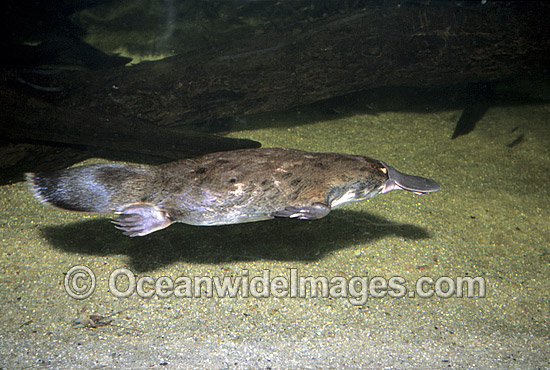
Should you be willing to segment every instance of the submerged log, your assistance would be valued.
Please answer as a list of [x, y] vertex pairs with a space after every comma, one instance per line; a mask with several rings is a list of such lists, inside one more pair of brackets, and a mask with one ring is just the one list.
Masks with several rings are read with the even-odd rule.
[[179, 125], [238, 115], [285, 109], [332, 97], [382, 86], [433, 86], [468, 82], [496, 80], [538, 72], [547, 66], [550, 47], [550, 30], [545, 23], [550, 13], [550, 5], [543, 2], [529, 2], [513, 6], [508, 2], [488, 2], [475, 7], [437, 6], [384, 6], [340, 16], [329, 20], [306, 23], [289, 30], [271, 32], [250, 39], [238, 40], [211, 50], [200, 50], [154, 62], [143, 63], [132, 67], [96, 72], [79, 73], [60, 83], [70, 89], [69, 97], [63, 105], [98, 109], [112, 116], [138, 117], [157, 125]]
[[157, 126], [175, 126], [267, 111], [286, 109], [324, 99], [383, 86], [432, 86], [495, 80], [535, 73], [547, 67], [550, 44], [550, 28], [545, 24], [550, 17], [550, 5], [544, 2], [489, 2], [469, 7], [408, 5], [379, 6], [318, 21], [297, 24], [291, 29], [268, 31], [248, 39], [239, 39], [212, 49], [199, 50], [158, 61], [100, 71], [71, 71], [49, 76], [49, 91], [32, 93], [33, 88], [15, 89], [9, 75], [4, 75], [0, 83], [10, 88], [0, 96], [4, 108], [0, 117], [5, 123], [0, 134], [14, 137], [103, 146], [138, 152], [156, 152], [160, 149], [165, 156], [177, 151], [199, 152], [255, 146], [254, 142], [184, 134], [173, 131], [159, 130]]
[[259, 147], [260, 143], [251, 140], [227, 138], [214, 135], [204, 134], [166, 128], [160, 128], [145, 124], [138, 120], [134, 122], [116, 117], [106, 118], [89, 111], [78, 108], [67, 109], [53, 106], [48, 103], [19, 95], [9, 90], [2, 90], [0, 94], [0, 101], [10, 109], [0, 109], [0, 137], [15, 141], [31, 141], [59, 143], [108, 149], [116, 151], [128, 152], [158, 156], [173, 160], [212, 152]]

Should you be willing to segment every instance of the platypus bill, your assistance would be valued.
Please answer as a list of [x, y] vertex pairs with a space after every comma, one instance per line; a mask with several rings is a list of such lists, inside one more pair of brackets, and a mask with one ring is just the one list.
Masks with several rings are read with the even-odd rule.
[[36, 197], [42, 201], [67, 210], [117, 214], [114, 224], [128, 236], [143, 236], [178, 222], [194, 225], [222, 225], [265, 220], [277, 217], [286, 217], [312, 220], [324, 217], [333, 209], [347, 203], [359, 201], [399, 188], [419, 194], [438, 191], [441, 187], [434, 181], [426, 178], [404, 174], [378, 160], [369, 157], [331, 153], [313, 153], [288, 149], [246, 149], [226, 152], [212, 153], [199, 157], [156, 166], [138, 166], [115, 164], [102, 164], [88, 165], [46, 173], [27, 173], [27, 180]]

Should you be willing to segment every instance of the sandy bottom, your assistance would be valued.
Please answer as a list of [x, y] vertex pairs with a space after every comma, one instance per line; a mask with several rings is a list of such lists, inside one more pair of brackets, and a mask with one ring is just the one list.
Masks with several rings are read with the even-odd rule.
[[[243, 119], [230, 135], [260, 140], [264, 146], [361, 154], [378, 158], [404, 172], [432, 178], [441, 183], [441, 192], [419, 196], [408, 192], [393, 192], [334, 211], [319, 221], [279, 220], [221, 227], [195, 227], [179, 224], [142, 238], [127, 238], [114, 229], [105, 216], [65, 212], [36, 202], [23, 183], [0, 187], [1, 266], [0, 277], [0, 367], [10, 369], [30, 368], [81, 369], [159, 369], [420, 368], [550, 368], [550, 356], [550, 136], [550, 104], [492, 106], [472, 134], [449, 140], [461, 110], [355, 112], [356, 106], [324, 114], [311, 107], [282, 114], [267, 114]], [[170, 294], [169, 280], [203, 277], [248, 279], [250, 287], [248, 297], [239, 292], [236, 297], [209, 297], [204, 284], [198, 298], [179, 281], [177, 292]], [[68, 269], [79, 264], [90, 269], [97, 278], [94, 293], [86, 299], [73, 299], [64, 288]], [[143, 298], [136, 292], [129, 297], [117, 297], [109, 288], [110, 276], [116, 269], [127, 268], [153, 297]], [[291, 291], [292, 275], [299, 277], [326, 277], [331, 289], [328, 297], [311, 297], [310, 291]], [[483, 278], [486, 297], [480, 297], [480, 285], [474, 285], [474, 297], [458, 297], [453, 288], [459, 278]], [[435, 283], [423, 285], [424, 291], [451, 292], [450, 296], [412, 297], [417, 279], [428, 276]], [[270, 284], [289, 282], [286, 297], [282, 288], [267, 297], [260, 297], [265, 270], [269, 271]], [[83, 294], [91, 280], [76, 276], [76, 283], [67, 285]], [[394, 277], [401, 282], [407, 293], [380, 285]], [[352, 282], [345, 297], [335, 286], [338, 281]], [[129, 288], [129, 278], [122, 276], [117, 279], [119, 291]], [[525, 136], [518, 145], [507, 147], [520, 133]], [[81, 327], [94, 321], [97, 328]], [[160, 285], [156, 292], [151, 281]]]

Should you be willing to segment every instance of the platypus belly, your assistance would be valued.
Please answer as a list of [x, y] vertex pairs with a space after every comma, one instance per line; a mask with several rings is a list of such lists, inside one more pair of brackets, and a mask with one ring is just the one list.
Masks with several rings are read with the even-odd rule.
[[139, 166], [104, 164], [83, 166], [49, 173], [27, 174], [28, 181], [35, 195], [41, 200], [61, 208], [70, 210], [118, 214], [114, 224], [128, 236], [142, 236], [166, 227], [176, 221], [194, 225], [218, 225], [257, 221], [281, 217], [305, 219], [316, 219], [324, 217], [333, 209], [347, 203], [363, 200], [396, 189], [403, 189], [420, 194], [439, 190], [439, 185], [433, 180], [404, 174], [378, 160], [367, 157], [332, 153], [312, 153], [287, 149], [247, 149], [227, 152], [215, 153], [158, 166]]

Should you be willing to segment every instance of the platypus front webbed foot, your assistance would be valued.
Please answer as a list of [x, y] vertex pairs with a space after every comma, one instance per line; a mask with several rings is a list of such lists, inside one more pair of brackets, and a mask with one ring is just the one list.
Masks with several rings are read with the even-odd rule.
[[112, 221], [117, 229], [122, 230], [124, 235], [132, 237], [143, 236], [170, 226], [173, 222], [170, 218], [167, 212], [150, 203], [140, 203], [127, 204], [122, 210], [115, 212], [118, 217]]
[[330, 212], [330, 208], [324, 204], [320, 203], [314, 203], [309, 206], [298, 207], [300, 206], [288, 206], [281, 210], [270, 213], [270, 217], [280, 217], [297, 218], [301, 219], [310, 220], [319, 219], [325, 217]]

